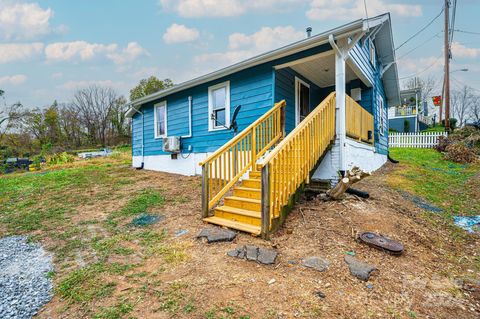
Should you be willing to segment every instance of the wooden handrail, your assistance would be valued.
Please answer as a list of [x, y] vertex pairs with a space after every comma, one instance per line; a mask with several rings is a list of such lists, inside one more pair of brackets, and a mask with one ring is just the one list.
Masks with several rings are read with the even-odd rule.
[[248, 126], [241, 132], [234, 137], [225, 144], [218, 149], [204, 160], [199, 163], [200, 166], [203, 166], [204, 164], [223, 152], [230, 146], [237, 142], [248, 134], [253, 128], [257, 126], [263, 121], [271, 114], [281, 108], [285, 106], [286, 104], [285, 100], [282, 100], [274, 105], [274, 106], [259, 118], [252, 123]]
[[309, 181], [310, 173], [333, 140], [335, 135], [335, 107], [336, 95], [333, 91], [283, 140], [258, 164], [256, 168], [261, 169], [262, 185], [262, 235], [267, 236], [270, 231], [272, 219], [280, 217], [281, 211], [285, 207], [302, 184]]
[[346, 134], [350, 137], [366, 143], [373, 144], [374, 142], [373, 132], [374, 128], [374, 120], [373, 115], [366, 111], [363, 107], [350, 97], [351, 96], [346, 95]]
[[202, 167], [202, 216], [207, 217], [209, 212], [245, 173], [250, 169], [256, 170], [255, 164], [257, 160], [279, 140], [284, 134], [284, 124], [285, 118], [284, 114], [286, 102], [283, 100], [276, 104], [268, 111], [203, 161], [199, 163]]

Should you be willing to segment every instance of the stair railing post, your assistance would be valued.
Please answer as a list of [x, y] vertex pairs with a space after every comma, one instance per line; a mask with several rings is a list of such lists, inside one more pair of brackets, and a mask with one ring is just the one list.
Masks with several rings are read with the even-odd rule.
[[256, 171], [257, 170], [256, 165], [256, 133], [257, 127], [253, 127], [252, 134], [252, 138], [251, 149], [252, 147], [251, 153], [252, 157], [251, 158], [252, 171]]
[[209, 181], [208, 174], [209, 176], [208, 167], [208, 163], [205, 163], [202, 167], [202, 218], [207, 218], [209, 214]]
[[269, 163], [263, 167], [261, 173], [261, 234], [264, 239], [268, 239], [270, 231], [270, 187], [269, 168], [270, 164]]

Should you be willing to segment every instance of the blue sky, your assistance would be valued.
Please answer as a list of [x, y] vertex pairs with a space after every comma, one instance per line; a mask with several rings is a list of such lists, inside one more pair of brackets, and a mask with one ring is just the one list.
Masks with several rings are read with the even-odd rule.
[[[168, 77], [178, 83], [305, 37], [305, 27], [312, 26], [315, 34], [365, 16], [363, 0], [136, 0], [87, 0], [67, 1], [61, 0], [27, 1], [0, 0], [0, 89], [6, 90], [8, 103], [19, 101], [28, 107], [40, 107], [50, 104], [55, 98], [60, 102], [69, 102], [76, 89], [92, 84], [111, 86], [121, 94], [128, 96], [129, 89], [141, 79], [153, 75], [162, 78]], [[441, 80], [443, 66], [442, 51], [442, 16], [422, 33], [397, 51], [397, 59], [412, 50], [408, 55], [398, 60], [400, 78], [418, 74], [422, 76], [433, 76]], [[397, 47], [439, 13], [443, 4], [443, 0], [366, 0], [369, 17], [388, 11], [392, 13], [394, 41]], [[452, 70], [468, 67], [469, 72], [454, 72], [452, 82], [453, 89], [465, 83], [480, 90], [480, 35], [456, 32], [454, 36]], [[480, 0], [458, 0], [455, 29], [478, 32], [478, 21], [480, 14]]]

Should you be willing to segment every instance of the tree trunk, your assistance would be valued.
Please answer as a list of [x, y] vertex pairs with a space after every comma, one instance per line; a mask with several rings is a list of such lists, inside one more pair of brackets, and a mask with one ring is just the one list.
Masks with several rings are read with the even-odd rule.
[[361, 180], [366, 177], [371, 175], [370, 173], [362, 171], [359, 167], [353, 167], [352, 170], [348, 170], [345, 177], [340, 180], [335, 187], [327, 191], [327, 195], [331, 198], [335, 200], [342, 198], [344, 194], [351, 185]]

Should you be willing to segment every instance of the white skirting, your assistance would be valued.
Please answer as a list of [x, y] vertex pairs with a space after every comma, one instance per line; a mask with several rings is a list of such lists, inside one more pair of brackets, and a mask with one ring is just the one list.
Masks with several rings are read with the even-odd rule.
[[[375, 152], [375, 147], [347, 138], [345, 146], [346, 150], [345, 152], [347, 169], [351, 169], [352, 167], [356, 166], [367, 172], [372, 172], [378, 169], [385, 164], [387, 160], [387, 156]], [[337, 140], [335, 144], [332, 148], [326, 155], [317, 169], [314, 173], [312, 179], [317, 180], [329, 180], [334, 181], [338, 180], [339, 162], [338, 158], [339, 148]]]
[[[178, 154], [176, 159], [172, 159], [170, 155], [156, 155], [143, 157], [144, 169], [178, 174], [190, 176], [201, 174], [201, 168], [198, 164], [212, 153], [190, 153], [189, 155], [185, 154]], [[142, 156], [133, 156], [132, 161], [132, 167], [140, 167], [142, 162]]]

